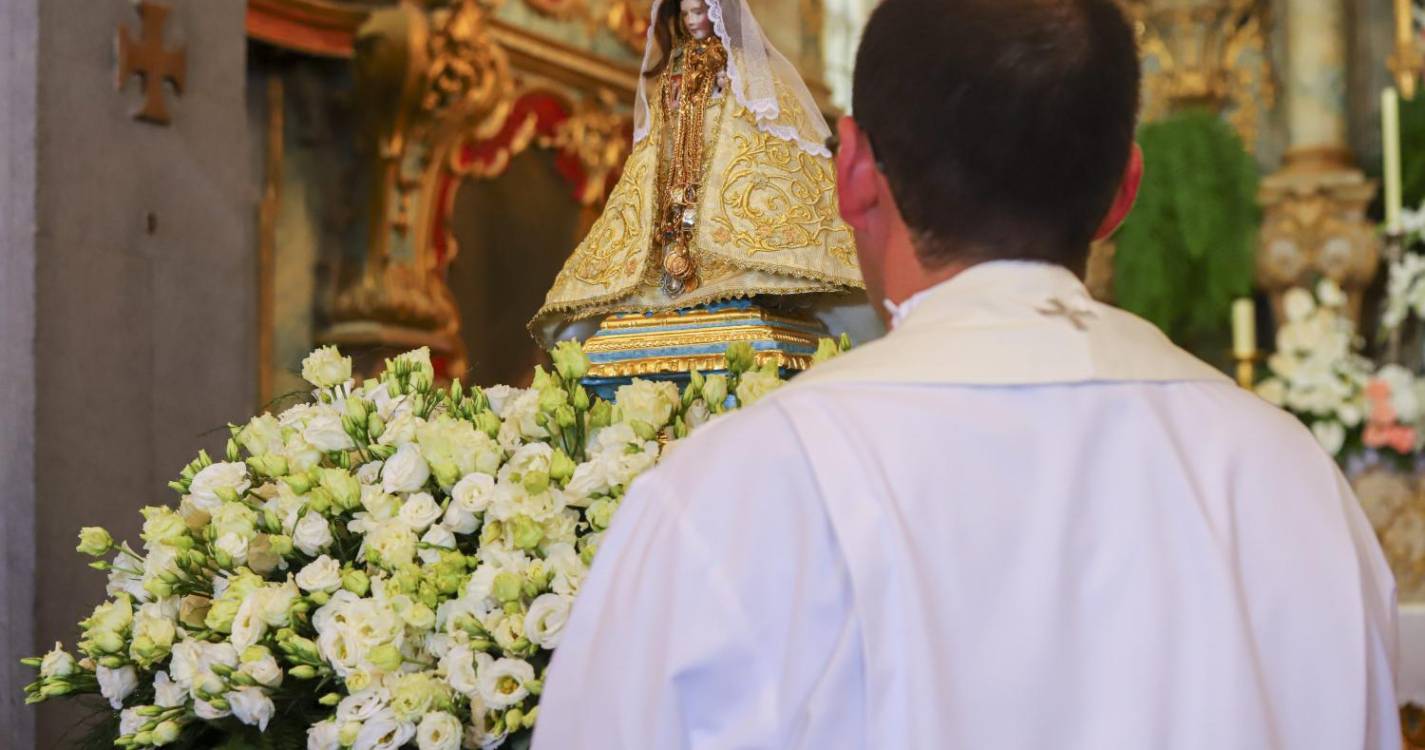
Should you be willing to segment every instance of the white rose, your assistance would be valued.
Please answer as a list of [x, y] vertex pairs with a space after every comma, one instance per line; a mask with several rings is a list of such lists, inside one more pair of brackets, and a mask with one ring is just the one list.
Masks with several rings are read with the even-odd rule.
[[441, 523], [454, 533], [467, 535], [472, 534], [479, 529], [480, 525], [479, 519], [471, 512], [455, 502], [451, 502], [447, 508]]
[[415, 558], [417, 538], [405, 522], [398, 520], [390, 520], [375, 526], [367, 534], [361, 548], [364, 559], [372, 560], [372, 553], [377, 557], [382, 565], [388, 568], [393, 568], [412, 562]]
[[43, 657], [40, 669], [41, 676], [45, 678], [64, 678], [73, 674], [76, 666], [76, 661], [73, 656], [65, 651], [60, 642], [56, 642], [54, 648]]
[[280, 686], [283, 680], [284, 675], [281, 668], [273, 655], [269, 653], [256, 660], [243, 662], [240, 671], [250, 677], [262, 686], [273, 688]]
[[687, 424], [690, 430], [695, 429], [708, 422], [711, 418], [711, 411], [707, 405], [703, 400], [699, 399], [692, 404], [687, 410], [685, 416]]
[[750, 406], [781, 386], [783, 382], [777, 375], [760, 370], [754, 370], [743, 374], [740, 379], [736, 390], [736, 394], [741, 405], [745, 407]]
[[1283, 298], [1283, 306], [1286, 318], [1291, 322], [1303, 321], [1315, 311], [1316, 304], [1311, 292], [1301, 288], [1292, 288], [1286, 292]]
[[420, 490], [429, 478], [429, 467], [418, 449], [414, 445], [406, 444], [401, 446], [393, 456], [385, 462], [382, 471], [382, 486], [386, 493], [410, 493]]
[[460, 722], [454, 715], [441, 711], [425, 714], [419, 725], [416, 737], [419, 750], [458, 750], [461, 744], [462, 730]]
[[407, 409], [397, 412], [392, 419], [387, 422], [386, 427], [378, 441], [379, 445], [398, 446], [404, 446], [415, 442], [417, 433], [422, 421], [412, 412]]
[[1315, 437], [1328, 454], [1335, 456], [1342, 448], [1345, 442], [1346, 436], [1346, 429], [1341, 423], [1334, 420], [1324, 420], [1315, 422], [1312, 426], [1312, 430]]
[[118, 710], [123, 709], [123, 701], [136, 689], [138, 682], [136, 670], [130, 665], [115, 669], [108, 668], [101, 665], [96, 668], [96, 674], [100, 687], [101, 695], [108, 699], [112, 708]]
[[332, 558], [324, 554], [307, 564], [295, 577], [295, 581], [299, 588], [306, 591], [313, 592], [320, 591], [330, 593], [337, 591], [342, 585], [340, 564]]
[[312, 725], [308, 730], [307, 739], [307, 750], [340, 750], [341, 746], [340, 735], [340, 728], [335, 721], [328, 719]]
[[155, 674], [154, 682], [155, 694], [155, 704], [161, 707], [170, 708], [184, 705], [187, 700], [187, 689], [182, 685], [171, 680], [167, 672], [161, 671]]
[[386, 707], [390, 699], [389, 692], [383, 688], [369, 688], [349, 695], [342, 699], [338, 705], [336, 717], [339, 722], [364, 721], [374, 716]]
[[[442, 525], [437, 524], [430, 527], [420, 541], [424, 544], [443, 549], [452, 550], [456, 548], [456, 540], [454, 534]], [[433, 565], [439, 562], [441, 556], [437, 550], [429, 549], [423, 549], [418, 553], [424, 563]]]
[[257, 727], [264, 732], [275, 712], [275, 707], [271, 699], [264, 690], [258, 687], [244, 687], [224, 694], [235, 717], [245, 724]]
[[677, 386], [670, 382], [662, 381], [658, 382], [636, 379], [630, 384], [619, 387], [616, 393], [615, 401], [625, 422], [636, 421], [642, 422], [656, 429], [661, 428], [667, 424], [676, 405], [680, 403], [680, 396]]
[[224, 502], [219, 493], [230, 491], [240, 495], [250, 488], [251, 484], [247, 474], [247, 467], [244, 463], [230, 462], [218, 462], [210, 465], [199, 471], [190, 483], [189, 494], [194, 504], [200, 509], [210, 514], [216, 512]]
[[495, 479], [487, 474], [479, 473], [472, 473], [461, 479], [451, 490], [453, 505], [458, 505], [463, 509], [471, 513], [483, 513], [488, 507], [494, 496], [495, 484]]
[[248, 539], [236, 533], [230, 532], [219, 537], [214, 544], [215, 548], [230, 556], [236, 565], [241, 565], [246, 561], [248, 549]]
[[498, 417], [503, 419], [506, 406], [512, 397], [523, 392], [508, 385], [497, 385], [484, 389], [484, 394], [489, 402], [491, 411]]
[[318, 388], [326, 388], [343, 384], [352, 377], [352, 360], [348, 357], [343, 357], [335, 346], [327, 346], [315, 350], [304, 359], [302, 365], [302, 378]]
[[439, 662], [439, 668], [445, 675], [446, 682], [456, 691], [467, 696], [478, 694], [479, 686], [475, 665], [475, 656], [469, 647], [465, 645], [457, 645], [452, 647]]
[[441, 517], [442, 510], [429, 493], [421, 492], [409, 496], [399, 510], [398, 517], [414, 531], [419, 532], [425, 529]]
[[490, 709], [501, 710], [519, 703], [529, 694], [527, 684], [534, 679], [534, 668], [527, 662], [519, 659], [501, 658], [481, 667], [478, 671], [479, 696]]
[[380, 481], [380, 473], [383, 465], [383, 461], [374, 461], [363, 465], [357, 469], [354, 475], [360, 484], [365, 485], [377, 485]]
[[533, 643], [543, 648], [552, 650], [558, 646], [562, 632], [568, 620], [572, 605], [572, 598], [551, 593], [547, 593], [536, 598], [531, 604], [525, 619], [525, 635]]
[[331, 452], [349, 450], [355, 447], [354, 442], [343, 426], [341, 416], [332, 409], [328, 408], [311, 418], [302, 430], [302, 438], [313, 447], [323, 452]]
[[415, 727], [413, 723], [400, 720], [391, 709], [387, 708], [365, 721], [352, 746], [352, 750], [397, 750], [415, 736]]
[[216, 721], [228, 716], [232, 713], [230, 709], [220, 709], [205, 701], [199, 700], [195, 700], [194, 705], [194, 711], [197, 716], [205, 721]]
[[136, 709], [124, 709], [120, 714], [119, 734], [123, 736], [136, 734], [142, 727], [147, 722], [147, 718], [139, 715]]
[[297, 523], [293, 530], [292, 539], [293, 545], [305, 554], [311, 556], [317, 555], [334, 541], [327, 520], [320, 514], [313, 512], [307, 512]]

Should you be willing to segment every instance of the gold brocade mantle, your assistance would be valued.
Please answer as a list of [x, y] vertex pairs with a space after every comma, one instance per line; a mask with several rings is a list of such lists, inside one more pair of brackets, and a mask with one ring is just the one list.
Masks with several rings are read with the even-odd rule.
[[656, 127], [634, 148], [602, 214], [562, 269], [530, 328], [541, 344], [547, 344], [560, 326], [569, 321], [622, 312], [665, 311], [736, 298], [842, 292], [862, 288], [851, 232], [838, 215], [833, 168], [829, 159], [808, 154], [794, 144], [758, 130], [753, 115], [727, 95], [708, 117], [711, 143], [690, 248], [702, 279], [696, 290], [670, 298], [661, 288], [653, 230], [658, 202], [656, 187], [663, 133]]

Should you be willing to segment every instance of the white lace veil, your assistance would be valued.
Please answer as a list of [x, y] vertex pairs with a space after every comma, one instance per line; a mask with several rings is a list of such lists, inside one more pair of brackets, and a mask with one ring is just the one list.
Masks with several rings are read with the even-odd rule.
[[[728, 76], [735, 100], [753, 114], [760, 130], [795, 144], [810, 154], [831, 157], [826, 145], [831, 132], [814, 99], [793, 64], [773, 46], [757, 22], [745, 0], [704, 0], [714, 32], [728, 52]], [[681, 0], [652, 0], [651, 19], [639, 81], [635, 110], [635, 144], [646, 137], [651, 127], [647, 92], [649, 79], [646, 74], [656, 59], [662, 59], [668, 52], [660, 49], [654, 32], [661, 4]], [[785, 111], [777, 96], [780, 88], [784, 99], [800, 107], [800, 112]]]

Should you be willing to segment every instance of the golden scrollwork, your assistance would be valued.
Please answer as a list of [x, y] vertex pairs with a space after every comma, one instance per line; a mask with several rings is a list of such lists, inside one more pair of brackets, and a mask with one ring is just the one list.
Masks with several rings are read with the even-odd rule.
[[580, 101], [569, 118], [558, 124], [553, 135], [539, 139], [541, 146], [558, 150], [577, 159], [585, 173], [585, 181], [579, 192], [579, 201], [586, 206], [596, 205], [604, 199], [610, 177], [621, 167], [630, 152], [632, 124], [628, 115], [618, 111], [618, 105], [615, 95], [606, 89], [600, 89], [593, 98]]
[[[833, 220], [837, 213], [834, 175], [828, 162], [814, 157], [792, 143], [769, 135], [753, 126], [734, 135], [734, 155], [726, 167], [717, 210], [711, 217], [713, 237], [721, 247], [731, 246], [749, 256], [824, 247], [832, 257], [848, 268], [856, 267], [855, 249], [850, 234], [842, 224]], [[739, 116], [751, 120], [751, 114], [739, 108]]]
[[1161, 0], [1120, 0], [1136, 27], [1145, 64], [1144, 117], [1151, 120], [1187, 107], [1201, 107], [1224, 112], [1247, 144], [1254, 143], [1262, 120], [1275, 104], [1277, 93], [1267, 48], [1267, 30], [1270, 19], [1270, 3], [1266, 0], [1188, 0], [1168, 3]]
[[332, 308], [334, 325], [321, 336], [325, 341], [393, 346], [428, 344], [448, 359], [450, 374], [458, 376], [465, 366], [457, 309], [423, 225], [413, 222], [419, 197], [428, 193], [441, 163], [430, 155], [445, 133], [462, 131], [489, 121], [497, 115], [512, 85], [504, 51], [489, 36], [479, 0], [459, 0], [432, 12], [414, 0], [403, 0], [395, 6], [373, 10], [356, 33], [354, 64], [366, 140], [370, 145], [372, 179], [366, 261], [359, 281], [340, 292]]
[[[651, 198], [644, 190], [655, 153], [647, 140], [637, 146], [627, 165], [627, 179], [621, 180], [611, 194], [602, 214], [560, 275], [568, 274], [581, 283], [592, 286], [608, 286], [621, 277], [634, 276], [652, 238], [650, 229], [641, 218], [649, 215]], [[568, 282], [566, 278], [558, 278], [555, 283], [556, 288]]]

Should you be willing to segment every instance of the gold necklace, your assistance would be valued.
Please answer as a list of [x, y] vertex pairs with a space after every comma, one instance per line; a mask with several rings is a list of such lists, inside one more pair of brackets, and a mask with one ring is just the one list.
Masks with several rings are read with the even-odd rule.
[[[674, 117], [672, 151], [660, 191], [660, 225], [656, 234], [663, 243], [662, 267], [664, 291], [672, 298], [694, 290], [698, 287], [697, 268], [689, 248], [696, 219], [696, 210], [702, 174], [705, 131], [705, 116], [727, 59], [727, 52], [716, 38], [685, 42], [682, 57], [682, 75], [676, 97], [677, 107], [664, 107], [664, 117]], [[669, 87], [673, 85], [673, 75], [664, 78], [664, 102], [672, 102]]]

